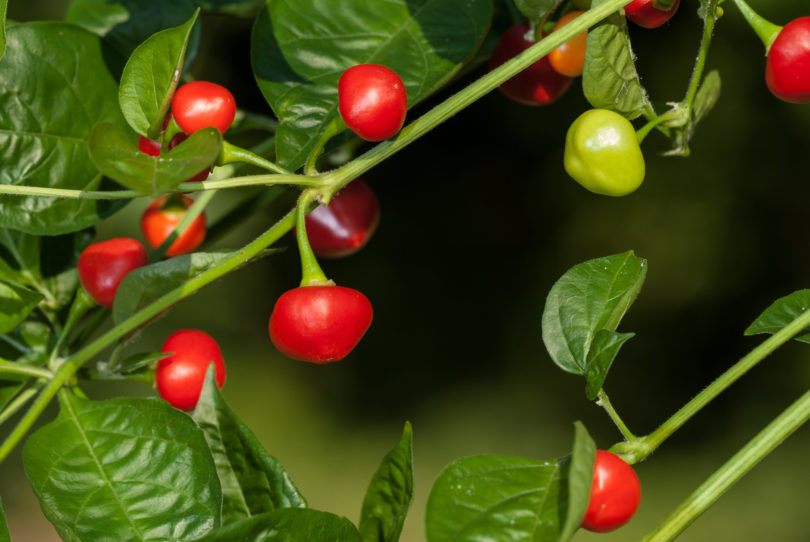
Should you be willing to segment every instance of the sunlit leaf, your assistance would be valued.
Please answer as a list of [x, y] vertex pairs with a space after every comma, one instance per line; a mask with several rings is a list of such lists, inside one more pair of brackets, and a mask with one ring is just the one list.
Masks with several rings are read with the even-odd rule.
[[406, 423], [400, 441], [397, 446], [386, 455], [372, 479], [366, 492], [362, 508], [359, 529], [364, 542], [398, 542], [413, 496], [413, 458], [412, 429], [410, 423]]
[[303, 508], [307, 503], [281, 464], [265, 450], [257, 438], [225, 402], [216, 384], [213, 364], [209, 369], [205, 384], [192, 416], [202, 429], [213, 455], [223, 492], [222, 521], [224, 525], [281, 508]]
[[203, 534], [218, 526], [221, 492], [212, 457], [201, 431], [188, 416], [158, 399], [121, 398], [100, 402], [79, 398], [63, 391], [60, 414], [57, 419], [37, 431], [28, 439], [23, 452], [25, 470], [45, 514], [63, 539], [76, 541], [104, 539], [150, 541], [187, 540]]
[[[93, 126], [100, 122], [109, 122], [122, 126], [124, 122], [117, 101], [117, 84], [105, 64], [105, 50], [99, 37], [74, 25], [54, 22], [34, 22], [14, 25], [8, 28], [6, 55], [0, 63], [0, 163], [0, 184], [96, 191], [101, 187], [102, 177], [89, 158], [87, 145]], [[121, 203], [109, 204], [99, 200], [3, 195], [0, 199], [0, 226], [39, 235], [52, 235], [80, 230], [92, 225], [119, 207]]]

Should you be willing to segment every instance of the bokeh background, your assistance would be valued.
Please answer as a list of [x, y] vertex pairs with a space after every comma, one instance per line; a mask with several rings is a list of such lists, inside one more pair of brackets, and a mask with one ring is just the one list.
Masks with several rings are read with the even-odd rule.
[[[548, 289], [563, 272], [578, 262], [631, 249], [650, 262], [646, 285], [619, 329], [638, 333], [623, 348], [604, 386], [616, 407], [636, 434], [647, 433], [762, 339], [741, 335], [749, 323], [774, 299], [810, 285], [810, 105], [790, 105], [774, 99], [764, 86], [764, 49], [733, 6], [727, 5], [708, 58], [709, 69], [720, 69], [724, 90], [716, 108], [698, 129], [689, 158], [662, 157], [667, 141], [653, 133], [644, 144], [648, 170], [643, 188], [619, 200], [590, 194], [568, 178], [561, 165], [566, 126], [588, 106], [577, 86], [552, 106], [529, 109], [494, 92], [364, 176], [382, 201], [383, 221], [368, 247], [349, 259], [322, 262], [336, 283], [361, 289], [375, 304], [375, 323], [352, 355], [340, 363], [318, 367], [282, 358], [268, 341], [266, 323], [276, 297], [299, 282], [297, 251], [290, 236], [280, 242], [289, 250], [235, 272], [179, 305], [142, 334], [130, 351], [156, 351], [171, 331], [184, 326], [206, 330], [219, 340], [229, 367], [226, 398], [289, 472], [313, 506], [357, 520], [366, 485], [384, 454], [396, 443], [405, 419], [414, 423], [416, 495], [402, 541], [424, 541], [423, 522], [428, 489], [444, 465], [459, 457], [486, 452], [549, 459], [569, 452], [575, 420], [582, 420], [602, 449], [621, 439], [604, 412], [585, 399], [582, 379], [559, 371], [546, 354], [540, 336], [540, 315]], [[810, 355], [806, 345], [788, 344], [735, 385], [636, 468], [645, 492], [639, 514], [626, 528], [609, 535], [577, 534], [575, 540], [634, 541], [650, 530], [727, 458], [805, 390], [810, 380]], [[806, 487], [810, 477], [810, 431], [804, 427], [740, 482], [680, 538], [686, 541], [797, 541], [810, 539]], [[658, 30], [630, 29], [643, 81], [655, 102], [679, 101], [685, 91], [701, 33], [697, 0], [685, 0], [673, 22]], [[236, 18], [205, 16], [201, 50], [192, 74], [229, 86], [245, 109], [270, 114], [252, 78], [248, 53], [250, 22]], [[0, 490], [14, 542], [58, 540], [32, 497], [18, 453], [0, 466]], [[67, 0], [10, 1], [11, 20], [62, 19]], [[99, 236], [138, 235], [137, 220], [147, 201], [135, 201], [98, 228]], [[213, 247], [238, 247], [274, 223], [283, 207], [249, 219], [238, 232], [219, 239]], [[803, 0], [757, 0], [752, 5], [778, 24], [809, 13]], [[149, 387], [106, 384], [88, 387], [90, 396], [151, 395]], [[231, 205], [233, 194], [215, 198], [210, 217]], [[457, 89], [481, 73], [480, 68], [456, 83]], [[434, 98], [433, 104], [453, 91], [453, 86]]]

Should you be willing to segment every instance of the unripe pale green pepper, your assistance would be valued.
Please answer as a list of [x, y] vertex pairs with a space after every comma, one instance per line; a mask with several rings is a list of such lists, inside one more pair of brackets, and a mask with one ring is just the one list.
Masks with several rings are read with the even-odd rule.
[[624, 196], [634, 191], [643, 183], [645, 172], [645, 163], [634, 128], [626, 118], [615, 112], [603, 109], [591, 109], [579, 116], [571, 125], [567, 133], [564, 157], [564, 166], [567, 173], [586, 189], [597, 194], [613, 196]]

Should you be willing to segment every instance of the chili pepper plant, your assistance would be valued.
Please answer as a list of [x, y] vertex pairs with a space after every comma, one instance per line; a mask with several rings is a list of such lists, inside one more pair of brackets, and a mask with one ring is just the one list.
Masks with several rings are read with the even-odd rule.
[[[0, 0], [0, 138], [3, 156], [0, 186], [0, 463], [21, 447], [22, 466], [44, 514], [65, 541], [115, 540], [397, 542], [414, 495], [413, 427], [405, 419], [401, 438], [380, 461], [354, 520], [311, 507], [289, 473], [229, 405], [222, 339], [179, 322], [165, 343], [133, 342], [148, 326], [209, 285], [261, 259], [300, 258], [300, 282], [280, 285], [286, 294], [270, 300], [262, 332], [268, 350], [322, 371], [352, 364], [353, 351], [376, 324], [374, 300], [364, 294], [363, 277], [330, 277], [331, 259], [362, 251], [380, 219], [380, 202], [360, 177], [384, 162], [419, 173], [399, 152], [497, 90], [523, 107], [555, 108], [564, 93], [581, 93], [588, 108], [570, 111], [570, 125], [545, 124], [542, 130], [560, 135], [558, 182], [575, 184], [578, 196], [616, 201], [657, 181], [644, 164], [651, 139], [673, 158], [712, 149], [713, 141], [692, 142], [720, 97], [722, 70], [706, 70], [713, 40], [723, 40], [723, 17], [742, 14], [768, 53], [750, 65], [768, 96], [800, 107], [810, 101], [810, 26], [806, 4], [794, 0], [795, 21], [771, 22], [743, 0], [592, 0], [342, 0], [141, 0], [71, 0], [64, 21], [6, 21], [7, 0]], [[581, 528], [601, 532], [623, 528], [654, 486], [635, 476], [676, 431], [769, 354], [793, 338], [808, 343], [810, 289], [775, 299], [744, 332], [767, 337], [648, 434], [632, 431], [604, 391], [608, 372], [633, 334], [621, 325], [646, 280], [648, 262], [629, 249], [612, 255], [598, 254], [560, 270], [537, 314], [536, 339], [545, 345], [550, 363], [583, 379], [585, 398], [605, 410], [605, 425], [616, 427], [614, 441], [597, 443], [583, 423], [574, 423], [571, 448], [554, 458], [480, 454], [454, 460], [436, 477], [427, 498], [424, 532], [427, 541], [566, 541]], [[809, 391], [772, 420], [643, 538], [648, 542], [673, 540], [737, 481], [810, 418]], [[245, 109], [239, 93], [193, 76], [209, 17], [237, 17], [252, 20], [247, 78], [267, 104]], [[688, 47], [667, 47], [667, 55], [695, 58], [679, 92], [651, 97], [637, 72], [631, 25], [658, 33], [672, 18], [690, 17], [696, 41]], [[133, 200], [148, 206], [139, 232], [104, 240], [103, 225]], [[86, 383], [127, 379], [155, 389], [152, 397], [95, 398]], [[212, 241], [250, 221], [270, 226], [245, 245], [211, 249]], [[213, 216], [203, 213], [223, 193], [238, 203]], [[293, 250], [279, 250], [281, 237], [294, 230]], [[10, 539], [0, 508], [0, 542]], [[411, 336], [391, 348], [409, 349]], [[311, 247], [307, 227], [317, 228]], [[306, 215], [319, 207], [317, 223]]]

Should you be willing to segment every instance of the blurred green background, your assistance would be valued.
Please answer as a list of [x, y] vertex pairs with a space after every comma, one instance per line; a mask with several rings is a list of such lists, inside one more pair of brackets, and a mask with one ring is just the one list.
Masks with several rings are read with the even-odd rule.
[[[721, 101], [697, 131], [690, 158], [665, 158], [666, 140], [653, 133], [644, 144], [648, 170], [644, 186], [621, 200], [592, 195], [568, 178], [561, 165], [566, 126], [588, 106], [576, 86], [553, 106], [528, 109], [494, 92], [364, 176], [382, 201], [383, 221], [368, 247], [349, 259], [322, 262], [336, 283], [361, 289], [375, 304], [375, 323], [352, 355], [338, 364], [315, 366], [282, 358], [268, 341], [266, 323], [276, 297], [299, 282], [297, 251], [291, 237], [281, 241], [288, 250], [236, 272], [182, 303], [141, 335], [130, 351], [157, 351], [168, 333], [180, 327], [200, 328], [218, 338], [228, 364], [227, 399], [290, 473], [312, 505], [357, 520], [365, 487], [383, 455], [396, 443], [404, 420], [414, 423], [416, 496], [402, 542], [422, 541], [424, 510], [430, 485], [443, 466], [458, 457], [486, 452], [549, 459], [568, 453], [575, 419], [583, 421], [602, 449], [621, 438], [605, 414], [585, 399], [583, 381], [556, 368], [542, 347], [539, 321], [546, 293], [561, 273], [580, 261], [632, 249], [650, 262], [646, 285], [619, 330], [638, 333], [622, 350], [604, 387], [633, 431], [646, 434], [762, 339], [741, 333], [773, 299], [810, 285], [810, 172], [810, 105], [790, 105], [772, 98], [764, 84], [764, 49], [733, 6], [727, 5], [709, 55], [709, 68], [720, 70], [724, 85]], [[645, 493], [638, 516], [626, 527], [610, 535], [577, 534], [575, 540], [634, 541], [653, 528], [711, 472], [805, 390], [810, 379], [808, 346], [790, 343], [704, 410], [637, 469]], [[804, 427], [739, 483], [680, 538], [687, 541], [808, 541], [806, 484], [810, 479], [810, 431]], [[685, 91], [701, 32], [696, 0], [685, 0], [673, 22], [658, 30], [630, 29], [643, 82], [656, 102], [678, 101]], [[208, 16], [203, 18], [203, 42], [193, 75], [230, 86], [242, 108], [270, 113], [253, 80], [248, 55], [250, 21]], [[30, 492], [17, 454], [0, 467], [0, 492], [15, 542], [57, 540]], [[10, 1], [10, 19], [62, 19], [67, 1], [49, 0]], [[147, 201], [135, 201], [99, 228], [99, 236], [138, 235], [136, 222]], [[809, 13], [804, 0], [752, 0], [763, 15], [780, 24]], [[276, 221], [278, 210], [249, 220], [239, 232], [217, 241], [216, 247], [237, 247]], [[104, 384], [87, 388], [92, 397], [154, 394], [149, 388]], [[233, 194], [215, 198], [211, 217], [227, 207]], [[479, 69], [455, 84], [458, 88], [481, 73]], [[423, 104], [409, 114], [413, 118], [432, 104]]]

